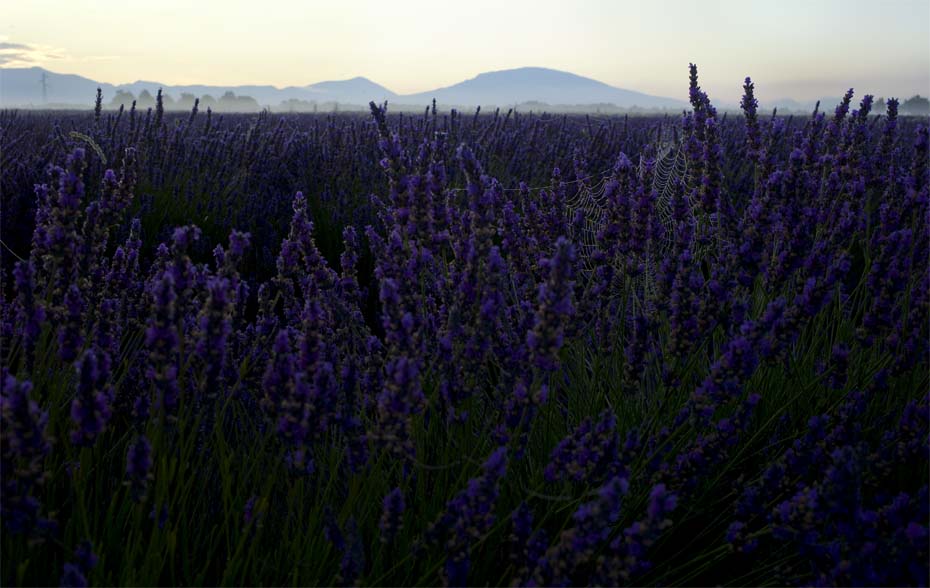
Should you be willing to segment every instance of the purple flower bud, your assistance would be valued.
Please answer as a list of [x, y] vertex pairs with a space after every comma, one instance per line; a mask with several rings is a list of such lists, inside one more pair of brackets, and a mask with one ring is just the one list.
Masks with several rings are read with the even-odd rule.
[[147, 488], [149, 482], [152, 478], [151, 467], [152, 469], [152, 448], [150, 443], [145, 436], [140, 435], [134, 443], [130, 445], [127, 453], [126, 470], [126, 476], [130, 484], [133, 494], [137, 501], [144, 498]]
[[548, 269], [548, 279], [539, 286], [538, 302], [533, 329], [527, 333], [527, 344], [533, 361], [537, 368], [544, 371], [552, 371], [558, 367], [558, 353], [563, 343], [565, 324], [574, 311], [572, 303], [575, 255], [573, 245], [561, 236], [556, 243], [553, 258], [543, 261], [542, 265]]
[[246, 232], [242, 232], [234, 230], [230, 233], [229, 242], [229, 249], [230, 253], [233, 257], [238, 259], [242, 258], [250, 245], [251, 237], [250, 233]]
[[91, 544], [87, 541], [83, 541], [76, 549], [74, 554], [75, 562], [65, 563], [63, 567], [63, 573], [60, 580], [60, 586], [72, 588], [83, 588], [89, 585], [86, 577], [97, 564], [98, 560], [97, 556], [93, 553]]
[[77, 285], [72, 284], [65, 295], [63, 321], [58, 330], [59, 356], [63, 362], [73, 362], [77, 357], [78, 353], [84, 342], [82, 331], [82, 315], [84, 308], [84, 302]]
[[405, 508], [405, 504], [403, 494], [400, 488], [395, 488], [385, 496], [383, 500], [383, 512], [379, 524], [381, 535], [380, 539], [382, 543], [389, 543], [403, 526], [403, 516]]
[[[74, 445], [81, 446], [90, 446], [94, 444], [97, 438], [105, 429], [111, 415], [110, 405], [111, 399], [111, 390], [108, 383], [109, 375], [108, 370], [104, 368], [109, 361], [100, 362], [94, 349], [86, 351], [77, 365], [78, 379], [77, 391], [71, 406], [71, 418], [75, 428], [71, 434], [71, 440]], [[106, 355], [101, 351], [101, 356]]]
[[466, 585], [470, 563], [470, 550], [473, 539], [489, 531], [494, 521], [493, 508], [499, 494], [500, 481], [506, 472], [507, 460], [507, 447], [500, 447], [493, 452], [483, 464], [483, 474], [469, 480], [466, 487], [447, 503], [445, 511], [427, 530], [427, 538], [433, 545], [441, 542], [445, 545], [446, 559], [443, 575], [446, 585]]
[[5, 367], [1, 373], [0, 400], [0, 438], [2, 446], [2, 491], [0, 495], [0, 512], [5, 528], [14, 533], [29, 532], [42, 522], [39, 516], [40, 504], [33, 494], [44, 480], [44, 459], [51, 449], [46, 433], [48, 414], [40, 409], [35, 401], [30, 398], [32, 386], [28, 381], [21, 382], [7, 373]]
[[[177, 328], [175, 283], [171, 273], [166, 270], [151, 287], [150, 295], [152, 299], [151, 313], [145, 333], [144, 345], [149, 350], [148, 367], [146, 373], [153, 385], [156, 405], [170, 415], [175, 414], [178, 404], [179, 390], [177, 381], [178, 371], [178, 350], [180, 338]], [[143, 399], [140, 405], [143, 414], [139, 414], [140, 419], [147, 417], [148, 396], [144, 394], [138, 398]]]
[[532, 574], [532, 580], [535, 585], [542, 586], [587, 584], [586, 569], [597, 561], [598, 551], [608, 539], [614, 524], [620, 516], [621, 499], [627, 493], [629, 485], [625, 478], [614, 477], [599, 489], [597, 497], [592, 501], [582, 504], [572, 516], [572, 526], [561, 532], [558, 542], [546, 551], [537, 561]]
[[21, 330], [23, 345], [26, 355], [26, 370], [31, 371], [33, 364], [36, 344], [41, 331], [42, 324], [45, 320], [46, 316], [44, 305], [37, 299], [35, 279], [36, 274], [34, 264], [30, 261], [16, 262], [13, 273], [17, 295], [17, 321]]

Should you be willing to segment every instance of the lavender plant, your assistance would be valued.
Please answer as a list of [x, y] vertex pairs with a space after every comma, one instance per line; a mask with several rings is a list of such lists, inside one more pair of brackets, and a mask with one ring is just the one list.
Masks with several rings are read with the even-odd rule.
[[[689, 110], [680, 117], [589, 117], [516, 112], [444, 113], [439, 103], [417, 117], [372, 104], [371, 115], [226, 115], [172, 113], [159, 104], [148, 111], [35, 114], [0, 111], [2, 270], [0, 285], [2, 488], [1, 582], [6, 585], [256, 584], [339, 585], [928, 585], [928, 577], [930, 210], [928, 121], [901, 115], [893, 98], [882, 115], [850, 90], [830, 116], [763, 116], [750, 78], [743, 82], [742, 114], [719, 112], [690, 67]], [[684, 163], [672, 178], [664, 176], [669, 156]], [[93, 151], [63, 128], [94, 140]]]

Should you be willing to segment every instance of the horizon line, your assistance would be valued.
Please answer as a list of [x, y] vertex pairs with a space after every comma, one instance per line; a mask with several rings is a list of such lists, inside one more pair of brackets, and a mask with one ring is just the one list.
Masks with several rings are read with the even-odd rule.
[[[340, 79], [326, 79], [301, 85], [294, 84], [281, 86], [270, 83], [239, 83], [235, 84], [195, 83], [170, 83], [162, 81], [139, 79], [129, 82], [116, 83], [90, 77], [84, 74], [55, 71], [41, 65], [33, 65], [12, 67], [0, 65], [0, 72], [7, 70], [42, 70], [55, 75], [79, 77], [98, 84], [105, 84], [117, 88], [139, 84], [151, 84], [160, 88], [171, 88], [197, 86], [220, 88], [264, 87], [280, 91], [290, 89], [305, 89], [319, 84], [348, 82], [356, 80], [363, 80], [382, 88], [397, 98], [411, 97], [450, 88], [464, 82], [476, 79], [482, 75], [532, 69], [556, 72], [599, 83], [614, 89], [641, 94], [650, 97], [677, 101], [687, 104], [687, 99], [653, 93], [614, 85], [595, 78], [560, 69], [533, 65], [483, 71], [453, 83], [415, 92], [399, 93], [365, 75], [357, 75]], [[769, 103], [791, 101], [806, 106], [819, 101], [841, 99], [843, 95], [839, 93], [834, 96], [821, 96], [817, 98], [799, 98], [784, 95], [777, 98], [764, 100]], [[897, 98], [903, 101], [910, 98], [923, 96], [919, 90], [910, 90], [904, 95], [875, 96], [877, 98]], [[738, 104], [738, 101], [719, 99], [714, 101], [722, 105]], [[552, 106], [562, 106], [558, 104], [548, 104]]]

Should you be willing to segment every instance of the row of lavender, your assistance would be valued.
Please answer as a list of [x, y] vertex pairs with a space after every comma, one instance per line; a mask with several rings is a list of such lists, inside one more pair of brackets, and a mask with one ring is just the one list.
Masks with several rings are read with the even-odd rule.
[[[928, 584], [928, 199], [928, 131], [924, 121], [898, 119], [894, 100], [883, 117], [870, 116], [870, 95], [851, 111], [851, 91], [834, 113], [798, 120], [760, 116], [747, 79], [741, 121], [719, 116], [691, 70], [691, 109], [680, 121], [567, 118], [511, 116], [392, 117], [373, 103], [371, 122], [350, 117], [220, 120], [194, 112], [181, 119], [156, 112], [39, 119], [4, 114], [4, 237], [2, 443], [3, 582], [10, 584], [437, 584]], [[660, 143], [679, 148], [687, 170], [667, 177]], [[22, 199], [23, 184], [36, 183], [34, 204]], [[66, 166], [36, 169], [67, 152]]]

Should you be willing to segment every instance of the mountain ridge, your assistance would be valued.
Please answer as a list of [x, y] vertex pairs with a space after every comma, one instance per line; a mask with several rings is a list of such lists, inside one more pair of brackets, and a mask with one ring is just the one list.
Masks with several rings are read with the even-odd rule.
[[615, 87], [599, 81], [569, 72], [539, 67], [520, 68], [483, 72], [474, 77], [452, 85], [425, 92], [408, 95], [403, 98], [414, 98], [420, 101], [433, 97], [442, 102], [460, 101], [471, 105], [500, 102], [495, 100], [495, 96], [506, 95], [511, 98], [503, 104], [515, 104], [527, 102], [541, 102], [553, 105], [583, 105], [612, 104], [619, 107], [674, 108], [684, 106], [684, 101], [671, 98], [654, 96], [640, 92]]
[[[0, 68], [0, 107], [91, 103], [98, 87], [102, 88], [104, 103], [109, 103], [118, 91], [126, 91], [137, 95], [146, 89], [152, 95], [160, 88], [176, 100], [182, 92], [201, 96], [208, 93], [216, 99], [228, 91], [253, 97], [260, 105], [275, 107], [289, 100], [364, 106], [370, 101], [416, 106], [429, 105], [434, 98], [445, 106], [507, 106], [528, 102], [533, 102], [556, 106], [582, 106], [610, 104], [623, 108], [636, 107], [650, 109], [676, 109], [686, 106], [684, 101], [611, 86], [603, 82], [565, 71], [538, 67], [527, 67], [485, 72], [452, 85], [412, 94], [398, 94], [364, 76], [357, 76], [343, 80], [326, 80], [301, 86], [246, 85], [228, 86], [202, 85], [173, 85], [145, 80], [122, 84], [100, 82], [75, 74], [61, 74], [39, 67], [24, 68]], [[43, 102], [41, 78], [43, 71], [48, 82], [47, 100]]]

